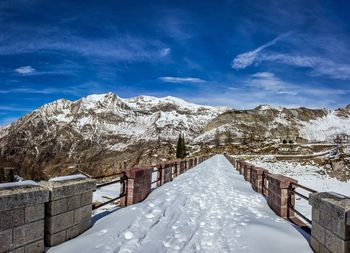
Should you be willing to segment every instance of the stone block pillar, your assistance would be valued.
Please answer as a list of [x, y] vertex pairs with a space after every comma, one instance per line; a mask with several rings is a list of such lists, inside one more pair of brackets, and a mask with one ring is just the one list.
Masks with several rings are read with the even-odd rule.
[[186, 170], [186, 161], [185, 160], [181, 160], [180, 163], [180, 171], [179, 169], [180, 174], [183, 174]]
[[310, 194], [309, 202], [312, 207], [312, 218], [311, 241], [311, 246], [316, 253], [324, 252], [341, 253], [346, 253], [350, 252], [350, 197], [344, 196], [339, 194], [326, 192], [314, 193]]
[[260, 167], [251, 166], [251, 181], [252, 187], [256, 192], [264, 194], [263, 193], [263, 174], [268, 172], [267, 170]]
[[193, 159], [194, 164], [193, 165], [194, 167], [198, 165], [198, 158], [196, 157], [194, 158]]
[[147, 167], [143, 167], [141, 168], [132, 168], [126, 171], [126, 176], [128, 177], [127, 184], [127, 196], [120, 199], [120, 206], [123, 207], [141, 202], [142, 201], [150, 194], [151, 190], [152, 174], [153, 168]]
[[268, 203], [272, 210], [279, 216], [283, 218], [290, 218], [294, 217], [294, 213], [289, 210], [288, 205], [288, 200], [294, 207], [295, 203], [295, 198], [293, 194], [291, 199], [289, 201], [289, 197], [288, 190], [291, 183], [297, 183], [297, 181], [291, 178], [282, 175], [272, 174], [267, 174], [268, 186]]
[[251, 173], [251, 169], [253, 165], [248, 163], [246, 163], [245, 166], [244, 175], [244, 179], [249, 182], [250, 182]]
[[49, 190], [49, 201], [45, 205], [45, 244], [48, 246], [55, 246], [75, 237], [82, 233], [91, 227], [92, 201], [92, 195], [94, 190], [96, 190], [96, 181], [92, 179], [81, 177], [72, 178], [66, 177], [59, 177], [50, 181], [40, 182], [41, 185]]
[[242, 175], [244, 175], [245, 168], [246, 164], [247, 163], [243, 161], [242, 163], [241, 161], [241, 164], [239, 168], [239, 173]]
[[48, 201], [49, 197], [49, 191], [31, 181], [30, 185], [23, 185], [16, 183], [8, 187], [2, 187], [0, 190], [0, 252], [21, 252], [40, 253], [44, 252], [44, 226], [45, 208], [44, 203]]

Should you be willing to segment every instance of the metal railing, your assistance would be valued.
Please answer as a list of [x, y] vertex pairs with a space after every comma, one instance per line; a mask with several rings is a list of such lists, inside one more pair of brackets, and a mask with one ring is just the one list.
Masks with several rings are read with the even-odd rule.
[[153, 173], [157, 173], [157, 179], [151, 182], [151, 185], [155, 183], [156, 183], [160, 182], [161, 178], [162, 169], [159, 167], [157, 167], [155, 166], [152, 171], [152, 176], [153, 174]]
[[297, 186], [298, 187], [311, 193], [315, 193], [318, 192], [305, 186], [301, 185], [297, 183], [290, 183], [290, 185], [288, 191], [288, 209], [293, 211], [294, 212], [305, 221], [310, 225], [312, 224], [312, 221], [299, 211], [295, 208], [295, 204], [293, 204], [293, 200], [292, 202], [293, 196], [298, 196], [306, 200], [307, 201], [309, 201], [309, 197], [301, 193], [296, 191]]
[[108, 201], [101, 203], [94, 203], [92, 207], [93, 211], [94, 210], [101, 207], [116, 201], [124, 197], [127, 197], [127, 187], [128, 177], [127, 177], [125, 172], [123, 172], [116, 175], [120, 175], [119, 179], [114, 180], [96, 185], [97, 190], [98, 189], [109, 185], [116, 184], [121, 184], [120, 190], [121, 188], [122, 190], [117, 197], [108, 200]]

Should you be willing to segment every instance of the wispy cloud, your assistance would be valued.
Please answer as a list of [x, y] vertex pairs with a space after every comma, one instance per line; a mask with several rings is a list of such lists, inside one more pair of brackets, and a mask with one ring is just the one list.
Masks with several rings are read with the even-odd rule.
[[32, 108], [24, 108], [17, 106], [1, 106], [0, 104], [0, 111], [4, 111], [7, 112], [5, 111], [9, 112], [7, 111], [16, 112], [27, 112], [32, 110]]
[[169, 55], [172, 50], [162, 42], [158, 40], [143, 38], [126, 34], [121, 34], [117, 33], [110, 37], [103, 37], [94, 39], [76, 35], [68, 30], [62, 30], [56, 27], [50, 27], [36, 28], [29, 26], [23, 25], [21, 26], [12, 26], [8, 31], [9, 34], [0, 35], [0, 55], [13, 55], [25, 53], [35, 53], [41, 50], [45, 50], [51, 52], [58, 52], [73, 53], [87, 57], [93, 57], [117, 61], [128, 61], [132, 62], [141, 61], [152, 61], [159, 60]]
[[335, 89], [319, 87], [316, 88], [311, 86], [303, 85], [298, 85], [294, 83], [282, 80], [273, 73], [269, 72], [259, 72], [252, 75], [246, 80], [244, 81], [245, 85], [269, 92], [277, 94], [284, 94], [292, 96], [309, 96], [307, 97], [317, 96], [317, 100], [318, 99], [323, 96], [334, 95], [342, 95], [349, 94], [350, 90], [339, 89]]
[[203, 83], [207, 81], [200, 78], [194, 77], [176, 77], [166, 76], [164, 77], [159, 77], [158, 79], [164, 82], [173, 83]]
[[284, 38], [290, 34], [291, 33], [286, 33], [278, 36], [272, 40], [253, 50], [240, 54], [234, 58], [234, 59], [231, 64], [232, 68], [237, 69], [242, 69], [247, 67], [251, 65], [256, 61], [259, 56], [260, 52], [261, 52], [265, 49], [275, 44], [280, 40]]
[[263, 62], [272, 62], [298, 67], [311, 68], [309, 75], [314, 76], [326, 76], [333, 79], [350, 80], [350, 64], [336, 62], [334, 61], [320, 56], [302, 55], [291, 54], [274, 52], [264, 52], [266, 48], [267, 48], [273, 45], [278, 41], [287, 36], [289, 34], [284, 34], [279, 36], [273, 40], [261, 46], [254, 50], [243, 53], [236, 56], [233, 60], [231, 65], [233, 69], [237, 70], [246, 68], [254, 64], [260, 64]]
[[20, 74], [25, 75], [29, 75], [35, 72], [36, 71], [33, 67], [29, 66], [23, 66], [16, 68], [15, 71]]

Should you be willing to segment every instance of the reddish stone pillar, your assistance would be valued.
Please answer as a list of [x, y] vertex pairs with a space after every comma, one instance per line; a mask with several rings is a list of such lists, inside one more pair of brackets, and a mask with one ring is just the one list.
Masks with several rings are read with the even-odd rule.
[[[288, 191], [291, 183], [297, 183], [297, 181], [291, 178], [281, 175], [271, 174], [267, 174], [268, 186], [268, 203], [272, 210], [279, 216], [283, 218], [290, 218], [294, 217], [294, 212], [290, 211], [288, 207], [289, 196]], [[293, 194], [290, 203], [294, 206], [295, 204], [295, 198]]]
[[263, 175], [264, 173], [268, 173], [268, 171], [267, 170], [260, 167], [251, 166], [251, 180], [252, 188], [257, 192], [264, 194], [263, 191], [263, 179], [264, 181]]
[[[135, 204], [142, 201], [148, 196], [151, 191], [152, 173], [153, 168], [145, 167], [141, 168], [133, 168], [126, 171], [126, 176], [128, 177], [127, 184], [127, 196], [120, 199], [120, 207], [124, 207], [128, 205]], [[121, 187], [123, 187], [122, 184]]]
[[239, 173], [242, 175], [244, 175], [245, 165], [246, 167], [246, 162], [242, 161], [244, 162], [241, 162], [241, 165], [239, 169]]
[[251, 173], [251, 169], [253, 165], [249, 163], [246, 163], [245, 166], [244, 175], [244, 179], [249, 182], [250, 182]]
[[181, 160], [180, 163], [180, 174], [183, 174], [186, 170], [186, 160]]

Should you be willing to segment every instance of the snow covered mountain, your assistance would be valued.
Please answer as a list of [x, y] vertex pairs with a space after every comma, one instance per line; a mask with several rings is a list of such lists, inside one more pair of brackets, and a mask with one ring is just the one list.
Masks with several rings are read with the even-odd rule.
[[147, 96], [141, 96], [127, 99], [121, 98], [112, 93], [97, 95], [92, 95], [73, 101], [62, 99], [46, 104], [21, 118], [12, 124], [0, 129], [0, 166], [13, 166], [19, 168], [22, 176], [28, 178], [44, 178], [50, 176], [69, 174], [77, 170], [82, 170], [94, 176], [107, 175], [116, 173], [126, 166], [149, 163], [153, 160], [173, 158], [174, 152], [174, 146], [179, 133], [183, 133], [188, 143], [192, 146], [194, 150], [215, 143], [218, 134], [222, 140], [229, 134], [234, 142], [239, 142], [248, 135], [263, 139], [273, 140], [278, 143], [283, 139], [292, 139], [298, 141], [328, 141], [337, 133], [345, 133], [350, 134], [350, 106], [334, 111], [324, 109], [320, 110], [303, 108], [289, 109], [264, 105], [251, 110], [236, 110], [224, 107], [216, 107], [196, 105], [174, 97], [159, 98]]
[[119, 170], [123, 166], [123, 161], [128, 160], [131, 164], [137, 164], [140, 158], [146, 151], [151, 152], [151, 156], [166, 154], [172, 155], [172, 143], [176, 143], [179, 133], [184, 133], [187, 140], [191, 139], [198, 135], [211, 120], [228, 109], [223, 107], [215, 107], [195, 105], [173, 97], [158, 98], [146, 96], [141, 96], [128, 99], [123, 99], [112, 93], [97, 95], [91, 95], [75, 101], [70, 101], [63, 99], [47, 104], [37, 109], [0, 131], [0, 152], [3, 163], [9, 163], [21, 168], [23, 176], [41, 178], [46, 175], [65, 174], [77, 169], [82, 169], [93, 175], [110, 174]]

